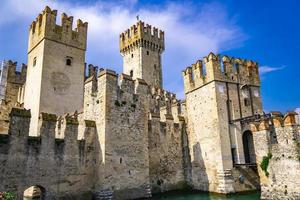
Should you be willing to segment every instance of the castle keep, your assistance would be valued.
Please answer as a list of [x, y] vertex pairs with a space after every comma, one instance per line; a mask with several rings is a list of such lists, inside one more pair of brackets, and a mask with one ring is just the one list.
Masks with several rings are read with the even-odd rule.
[[[157, 193], [175, 190], [191, 189], [225, 194], [262, 189], [261, 199], [300, 199], [299, 181], [300, 177], [300, 146], [299, 127], [295, 119], [296, 113], [288, 113], [284, 116], [276, 111], [269, 114], [263, 113], [258, 68], [258, 63], [248, 60], [218, 55], [212, 53], [183, 70], [182, 74], [184, 82], [185, 100], [178, 100], [175, 94], [163, 89], [161, 55], [165, 48], [164, 32], [140, 21], [119, 35], [120, 51], [123, 58], [123, 73], [119, 75], [110, 69], [99, 69], [91, 64], [87, 66], [85, 58], [88, 24], [77, 19], [77, 27], [73, 29], [73, 17], [62, 14], [60, 26], [56, 24], [57, 11], [46, 7], [31, 25], [29, 30], [28, 65], [23, 64], [21, 72], [16, 71], [17, 62], [3, 61], [0, 73], [0, 191], [8, 191], [16, 193], [19, 199], [128, 199], [147, 198]], [[294, 179], [288, 178], [291, 172]]]

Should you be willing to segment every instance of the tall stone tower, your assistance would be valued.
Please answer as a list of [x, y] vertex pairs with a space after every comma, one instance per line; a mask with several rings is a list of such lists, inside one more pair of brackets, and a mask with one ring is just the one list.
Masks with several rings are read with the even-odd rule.
[[31, 110], [32, 117], [31, 122], [30, 134], [36, 134], [39, 114], [41, 112], [53, 113], [58, 115], [77, 110], [83, 107], [84, 70], [87, 35], [87, 23], [83, 23], [81, 20], [77, 20], [77, 26], [75, 30], [72, 29], [73, 21], [73, 17], [69, 17], [63, 13], [61, 17], [61, 25], [56, 24], [57, 11], [46, 7], [42, 13], [37, 17], [36, 21], [33, 21], [30, 27], [28, 54], [28, 67], [24, 99], [24, 107]]
[[210, 53], [203, 61], [199, 60], [194, 64], [183, 71], [184, 83], [186, 98], [186, 105], [188, 122], [189, 140], [189, 147], [191, 154], [193, 180], [192, 181], [196, 189], [224, 193], [236, 192], [239, 189], [234, 186], [233, 176], [236, 165], [246, 165], [255, 164], [255, 155], [253, 141], [253, 137], [251, 138], [250, 128], [245, 119], [258, 114], [262, 114], [262, 106], [260, 92], [260, 83], [257, 63], [240, 59], [231, 58], [227, 56], [221, 57]]
[[131, 26], [131, 28], [120, 34], [120, 51], [123, 58], [123, 73], [127, 74], [134, 78], [140, 78], [145, 80], [149, 85], [158, 87], [162, 87], [162, 76], [161, 55], [164, 50], [164, 32], [154, 27], [153, 28], [148, 24], [145, 26], [144, 22], [138, 21], [136, 25]]

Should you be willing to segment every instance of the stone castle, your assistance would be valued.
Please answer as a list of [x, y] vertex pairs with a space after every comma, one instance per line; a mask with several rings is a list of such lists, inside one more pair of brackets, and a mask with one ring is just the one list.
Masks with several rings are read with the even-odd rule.
[[114, 71], [107, 69], [99, 69], [92, 65], [86, 66], [85, 54], [86, 50], [88, 24], [77, 19], [77, 27], [73, 29], [73, 17], [62, 14], [60, 26], [56, 24], [57, 11], [46, 7], [31, 24], [29, 32], [28, 65], [23, 64], [21, 72], [16, 71], [17, 63], [12, 61], [4, 61], [1, 68], [0, 82], [0, 191], [14, 192], [18, 199], [128, 199], [147, 198], [156, 193], [169, 191], [190, 189], [225, 194], [262, 189], [261, 199], [300, 199], [300, 145], [299, 126], [295, 120], [296, 113], [290, 112], [284, 116], [276, 111], [269, 114], [263, 113], [258, 68], [258, 64], [253, 61], [217, 55], [212, 53], [183, 70], [184, 87], [186, 100], [177, 100], [176, 95], [163, 89], [161, 55], [165, 49], [164, 32], [140, 21], [120, 35], [120, 52], [123, 58], [123, 72], [120, 76]]

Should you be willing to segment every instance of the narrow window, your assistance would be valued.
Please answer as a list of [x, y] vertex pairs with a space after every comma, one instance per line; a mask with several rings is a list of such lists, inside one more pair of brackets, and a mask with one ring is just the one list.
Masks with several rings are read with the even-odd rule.
[[133, 58], [133, 54], [131, 54], [131, 58]]
[[149, 51], [147, 51], [147, 55], [149, 55]]
[[67, 66], [71, 66], [72, 64], [72, 58], [71, 57], [67, 57], [66, 60], [66, 64]]
[[237, 156], [236, 153], [237, 155], [236, 148], [231, 148], [231, 152], [232, 160], [233, 164], [235, 164], [237, 160], [236, 161]]
[[122, 164], [122, 158], [120, 158], [120, 164]]
[[133, 70], [130, 71], [130, 76], [133, 77]]
[[250, 106], [250, 99], [248, 98], [244, 98], [244, 105], [247, 106], [245, 107]]
[[35, 68], [37, 60], [37, 59], [38, 58], [34, 57], [33, 61], [33, 65]]

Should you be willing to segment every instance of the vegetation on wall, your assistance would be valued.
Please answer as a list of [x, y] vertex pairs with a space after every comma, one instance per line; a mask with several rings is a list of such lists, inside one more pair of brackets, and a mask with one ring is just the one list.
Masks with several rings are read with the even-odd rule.
[[268, 155], [263, 157], [263, 159], [260, 165], [261, 169], [264, 171], [266, 176], [268, 177], [269, 175], [268, 168], [270, 159], [272, 158], [272, 154], [270, 153], [268, 153]]
[[297, 145], [297, 150], [298, 156], [297, 156], [299, 163], [300, 161], [300, 142], [298, 140]]
[[15, 195], [13, 193], [7, 192], [0, 192], [0, 200], [14, 200], [15, 199]]

